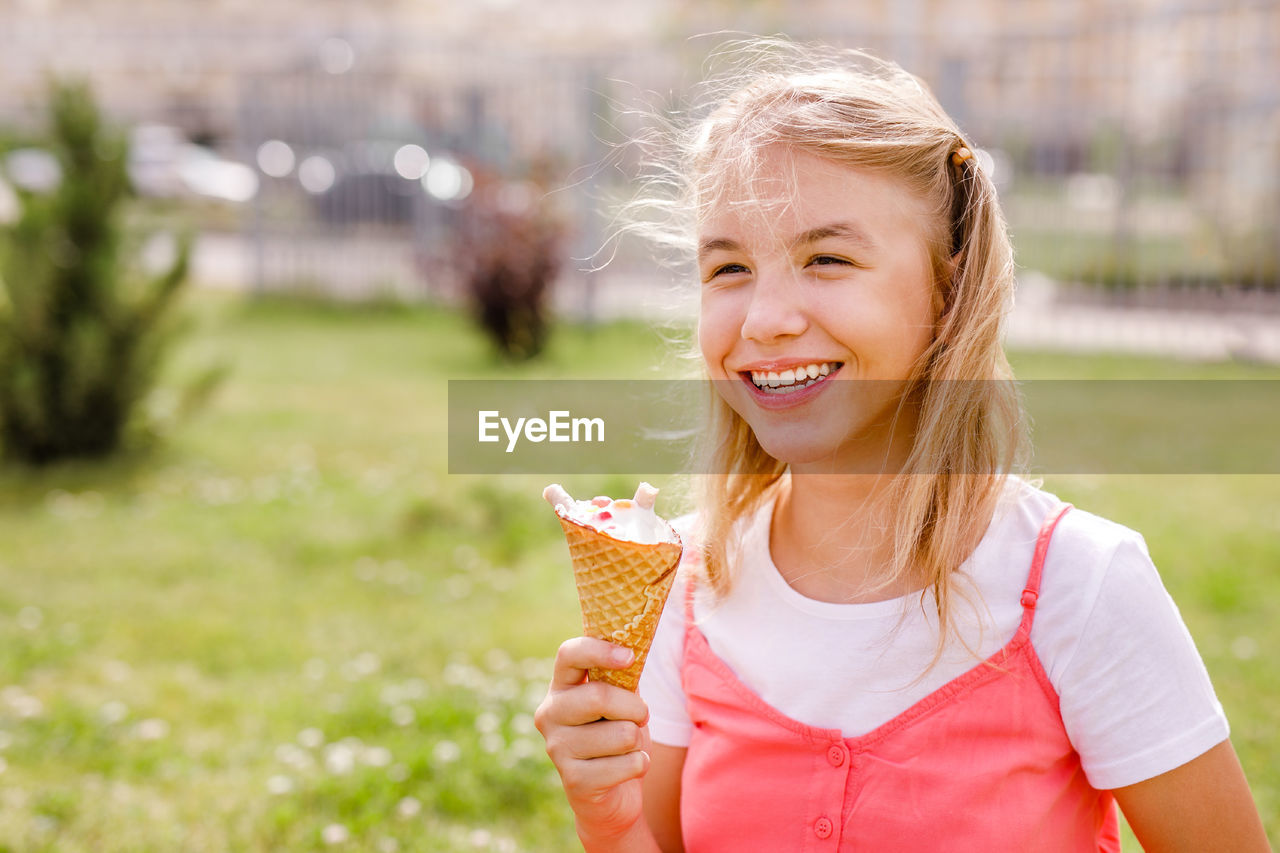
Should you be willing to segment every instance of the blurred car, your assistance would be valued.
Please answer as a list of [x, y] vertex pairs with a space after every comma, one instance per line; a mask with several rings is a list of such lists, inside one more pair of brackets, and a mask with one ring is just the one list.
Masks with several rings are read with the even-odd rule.
[[204, 198], [235, 203], [247, 202], [255, 196], [259, 188], [258, 173], [250, 166], [222, 157], [209, 148], [190, 142], [178, 128], [162, 125], [145, 124], [132, 128], [128, 169], [132, 184], [140, 195], [159, 198]]
[[418, 197], [422, 196], [424, 190], [418, 181], [406, 178], [397, 171], [395, 161], [397, 151], [402, 147], [400, 143], [380, 140], [369, 140], [347, 145], [337, 153], [325, 155], [333, 168], [332, 183], [315, 196], [316, 210], [321, 219], [330, 224], [351, 224], [361, 222], [400, 224], [413, 222]]
[[256, 194], [259, 188], [259, 179], [253, 168], [242, 163], [222, 158], [210, 149], [196, 145], [187, 145], [184, 150], [177, 168], [179, 178], [185, 189], [196, 196], [237, 203], [249, 202]]
[[383, 140], [366, 140], [349, 144], [337, 152], [313, 153], [300, 163], [298, 179], [314, 197], [317, 215], [329, 224], [379, 223], [386, 224], [409, 224], [430, 206], [455, 206], [464, 200], [472, 189], [472, 175], [451, 154], [441, 151], [430, 153], [418, 143]]

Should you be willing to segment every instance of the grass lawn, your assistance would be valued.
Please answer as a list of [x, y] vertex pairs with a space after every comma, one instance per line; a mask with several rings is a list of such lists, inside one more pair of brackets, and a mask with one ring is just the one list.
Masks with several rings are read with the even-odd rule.
[[[200, 323], [170, 369], [169, 382], [215, 357], [230, 361], [233, 373], [206, 411], [180, 429], [160, 452], [101, 464], [68, 464], [37, 472], [0, 468], [0, 851], [574, 850], [572, 822], [531, 718], [558, 642], [578, 630], [577, 604], [560, 531], [538, 496], [545, 477], [450, 477], [445, 460], [445, 380], [507, 376], [651, 377], [662, 339], [642, 325], [558, 329], [545, 360], [517, 369], [497, 364], [468, 324], [449, 312], [384, 306], [354, 309], [200, 294], [188, 303]], [[1273, 727], [1279, 701], [1280, 477], [1055, 477], [1045, 485], [1073, 503], [1141, 530], [1205, 657], [1273, 841], [1280, 841], [1280, 754]], [[1280, 376], [1261, 368], [1188, 366], [1130, 359], [1019, 354], [1015, 365], [1025, 377]], [[622, 492], [635, 484], [618, 477], [578, 478], [566, 482], [575, 493]]]

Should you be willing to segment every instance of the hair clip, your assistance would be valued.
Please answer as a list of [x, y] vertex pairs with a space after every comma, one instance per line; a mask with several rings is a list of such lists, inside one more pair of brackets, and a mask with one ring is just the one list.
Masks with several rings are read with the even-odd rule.
[[972, 158], [974, 154], [966, 147], [962, 147], [951, 153], [951, 160], [953, 164], [958, 167], [962, 166], [964, 162]]

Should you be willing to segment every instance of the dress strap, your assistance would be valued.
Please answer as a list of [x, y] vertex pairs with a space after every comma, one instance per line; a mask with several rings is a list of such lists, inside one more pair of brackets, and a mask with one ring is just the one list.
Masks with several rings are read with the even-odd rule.
[[1024, 610], [1023, 621], [1028, 627], [1038, 600], [1043, 567], [1052, 535], [1060, 520], [1073, 508], [1071, 504], [1065, 503], [1050, 511], [1042, 523], [1038, 536], [1026, 586], [1021, 594], [1021, 603]]

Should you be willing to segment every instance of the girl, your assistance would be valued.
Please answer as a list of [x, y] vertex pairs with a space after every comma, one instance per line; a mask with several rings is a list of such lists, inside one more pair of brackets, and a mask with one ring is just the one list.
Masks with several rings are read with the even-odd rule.
[[715, 395], [710, 458], [697, 524], [685, 531], [686, 561], [666, 609], [637, 695], [585, 678], [588, 667], [624, 667], [631, 652], [587, 637], [568, 640], [558, 651], [551, 687], [536, 716], [588, 850], [1064, 850], [1118, 850], [1117, 803], [1147, 850], [1267, 850], [1266, 839], [1206, 671], [1136, 532], [1071, 507], [1010, 473], [1024, 456], [1024, 436], [999, 333], [1014, 283], [1011, 250], [992, 183], [956, 126], [914, 76], [860, 54], [815, 54], [806, 47], [750, 48], [747, 76], [689, 136], [682, 183], [702, 286], [697, 340]]

